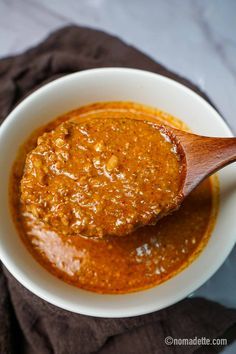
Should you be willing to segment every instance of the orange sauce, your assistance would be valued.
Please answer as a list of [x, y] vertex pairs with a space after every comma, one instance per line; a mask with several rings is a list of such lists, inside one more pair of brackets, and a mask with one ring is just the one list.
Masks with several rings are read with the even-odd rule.
[[170, 278], [183, 269], [193, 261], [206, 244], [210, 236], [216, 216], [218, 195], [216, 184], [213, 177], [205, 181], [187, 197], [179, 210], [161, 220], [155, 225], [142, 227], [123, 237], [108, 237], [101, 239], [85, 238], [74, 233], [67, 227], [65, 232], [44, 221], [45, 214], [32, 213], [24, 207], [26, 202], [21, 200], [22, 192], [20, 187], [26, 161], [26, 157], [37, 145], [37, 139], [44, 133], [56, 129], [62, 123], [72, 119], [83, 120], [105, 119], [111, 117], [115, 119], [135, 119], [168, 125], [187, 130], [186, 126], [180, 121], [164, 112], [138, 104], [127, 102], [103, 102], [89, 105], [70, 112], [56, 119], [52, 122], [34, 132], [20, 149], [13, 168], [10, 183], [10, 202], [13, 218], [19, 233], [26, 246], [36, 260], [50, 272], [59, 278], [71, 284], [84, 289], [102, 293], [125, 293], [145, 289], [156, 285]]

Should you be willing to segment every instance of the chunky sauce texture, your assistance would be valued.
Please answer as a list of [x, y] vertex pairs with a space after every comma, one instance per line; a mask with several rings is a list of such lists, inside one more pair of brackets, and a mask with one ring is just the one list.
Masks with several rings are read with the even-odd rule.
[[[191, 262], [206, 244], [215, 219], [217, 194], [213, 187], [213, 179], [208, 179], [189, 195], [179, 210], [161, 220], [155, 225], [144, 226], [123, 237], [113, 237], [113, 233], [121, 236], [131, 232], [137, 226], [154, 222], [160, 213], [176, 204], [181, 183], [182, 163], [175, 141], [171, 141], [163, 126], [160, 130], [159, 125], [171, 125], [180, 129], [186, 129], [183, 123], [165, 113], [139, 104], [123, 102], [108, 102], [89, 105], [68, 113], [34, 132], [21, 149], [14, 165], [10, 186], [10, 201], [15, 223], [24, 242], [31, 253], [47, 270], [70, 284], [89, 290], [104, 293], [125, 293], [139, 290], [154, 286], [168, 279], [185, 267]], [[98, 236], [111, 235], [104, 238], [96, 239], [88, 236]]]
[[51, 231], [61, 232], [65, 235], [82, 235], [94, 237], [102, 237], [108, 235], [124, 236], [140, 226], [154, 223], [157, 218], [175, 208], [178, 204], [182, 165], [177, 146], [169, 137], [165, 128], [151, 122], [132, 119], [118, 118], [110, 119], [101, 117], [83, 121], [75, 118], [61, 124], [49, 133], [45, 133], [37, 139], [37, 147], [30, 152], [27, 156], [21, 183], [21, 201], [22, 213], [29, 213], [50, 227]]

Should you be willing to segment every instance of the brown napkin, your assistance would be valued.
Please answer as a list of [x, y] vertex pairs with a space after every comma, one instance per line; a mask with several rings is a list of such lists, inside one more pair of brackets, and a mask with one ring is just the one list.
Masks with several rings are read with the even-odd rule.
[[[123, 319], [103, 319], [74, 314], [60, 309], [47, 303], [31, 293], [22, 286], [0, 264], [0, 354], [16, 353], [33, 354], [83, 354], [87, 353], [114, 354], [191, 353], [197, 350], [198, 353], [215, 353], [221, 350], [221, 346], [201, 347], [192, 345], [188, 346], [167, 346], [164, 341], [164, 337], [185, 338], [206, 337], [212, 339], [220, 336], [229, 338], [228, 343], [235, 339], [234, 326], [236, 322], [236, 310], [226, 308], [216, 303], [199, 298], [186, 299], [179, 303], [164, 310], [143, 316]], [[41, 85], [48, 81], [72, 72], [98, 67], [117, 66], [140, 68], [162, 74], [183, 83], [207, 99], [205, 95], [195, 86], [186, 80], [171, 72], [145, 55], [116, 38], [99, 31], [72, 26], [57, 31], [48, 37], [43, 43], [21, 55], [0, 60], [0, 121], [3, 121], [6, 116], [21, 99]]]

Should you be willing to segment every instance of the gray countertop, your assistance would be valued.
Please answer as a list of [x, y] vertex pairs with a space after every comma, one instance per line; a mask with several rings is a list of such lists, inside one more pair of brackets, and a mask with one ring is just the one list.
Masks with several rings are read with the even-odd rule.
[[[74, 23], [101, 29], [117, 36], [146, 53], [169, 68], [191, 80], [207, 93], [235, 133], [236, 129], [236, 0], [230, 0], [105, 0], [50, 0], [0, 0], [0, 57], [7, 56], [20, 53], [30, 46], [34, 46], [53, 30], [66, 25]], [[200, 295], [236, 308], [236, 247], [223, 265], [212, 278], [193, 294]], [[225, 353], [231, 353], [236, 352], [236, 345], [226, 348]]]

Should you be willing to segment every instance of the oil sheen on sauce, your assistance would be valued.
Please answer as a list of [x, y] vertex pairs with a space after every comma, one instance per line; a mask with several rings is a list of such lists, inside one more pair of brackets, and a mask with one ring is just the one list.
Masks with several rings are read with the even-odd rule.
[[[58, 132], [58, 127], [62, 127], [66, 134], [69, 120], [79, 122], [87, 121], [84, 131], [95, 123], [99, 126], [100, 122], [112, 118], [116, 128], [116, 120], [137, 120], [160, 124], [171, 125], [180, 129], [187, 129], [182, 122], [165, 113], [155, 109], [134, 103], [126, 102], [105, 102], [85, 106], [66, 114], [34, 132], [21, 148], [13, 168], [10, 186], [10, 202], [14, 220], [20, 235], [27, 248], [40, 264], [57, 277], [75, 286], [100, 293], [126, 293], [151, 287], [168, 279], [185, 267], [195, 258], [207, 242], [214, 223], [217, 206], [217, 191], [212, 177], [204, 182], [188, 196], [179, 210], [161, 220], [155, 225], [141, 227], [125, 237], [107, 237], [99, 240], [77, 236], [67, 219], [64, 223], [56, 225], [52, 214], [42, 215], [50, 221], [45, 224], [40, 215], [40, 209], [33, 210], [25, 208], [25, 204], [21, 202], [22, 191], [20, 187], [26, 160], [26, 155], [34, 149], [37, 158], [37, 148], [41, 145], [36, 141], [44, 133], [54, 131]], [[57, 143], [63, 147], [65, 142], [61, 138], [56, 136]], [[25, 178], [23, 188], [27, 189], [27, 182], [32, 185], [32, 180]], [[30, 198], [34, 201], [34, 191], [31, 191], [26, 200]], [[42, 176], [42, 183], [47, 175], [46, 168]], [[39, 168], [43, 167], [40, 158], [37, 162]], [[128, 126], [129, 131], [133, 137], [132, 125]], [[146, 130], [141, 125], [137, 125], [140, 129]], [[177, 183], [175, 187], [177, 192], [179, 184]], [[62, 206], [62, 218], [65, 213]], [[111, 228], [112, 222], [106, 225]], [[102, 216], [102, 209], [98, 222]], [[98, 149], [103, 148], [101, 143]], [[94, 157], [96, 159], [96, 148]], [[27, 161], [29, 165], [32, 161]]]
[[178, 207], [181, 196], [181, 183], [185, 172], [183, 160], [180, 148], [164, 127], [151, 122], [132, 119], [116, 118], [98, 118], [88, 119], [83, 121], [78, 117], [62, 123], [50, 132], [44, 134], [37, 139], [37, 146], [27, 156], [21, 183], [21, 214], [27, 213], [40, 220], [52, 231], [59, 232], [65, 235], [81, 235], [89, 237], [103, 237], [108, 235], [125, 236], [139, 227], [150, 224], [155, 224], [157, 220]]

